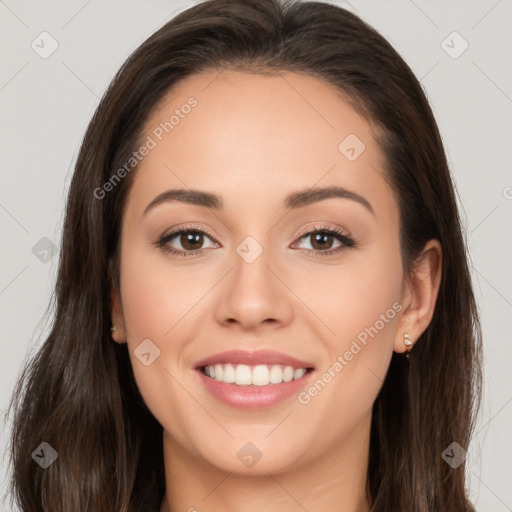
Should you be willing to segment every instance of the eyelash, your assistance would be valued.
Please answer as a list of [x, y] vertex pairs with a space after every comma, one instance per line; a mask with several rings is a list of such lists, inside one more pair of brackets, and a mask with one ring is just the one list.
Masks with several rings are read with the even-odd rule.
[[[312, 230], [308, 231], [300, 235], [298, 239], [300, 240], [309, 236], [321, 233], [333, 236], [344, 244], [336, 248], [323, 251], [310, 249], [305, 250], [316, 255], [327, 256], [356, 246], [355, 240], [345, 233], [336, 228], [325, 226], [316, 227]], [[203, 229], [192, 226], [187, 226], [162, 236], [155, 244], [167, 254], [172, 254], [177, 256], [186, 257], [193, 256], [200, 253], [205, 249], [199, 249], [192, 251], [182, 251], [165, 245], [171, 240], [180, 234], [195, 233], [206, 235], [213, 240], [215, 240], [211, 234]]]

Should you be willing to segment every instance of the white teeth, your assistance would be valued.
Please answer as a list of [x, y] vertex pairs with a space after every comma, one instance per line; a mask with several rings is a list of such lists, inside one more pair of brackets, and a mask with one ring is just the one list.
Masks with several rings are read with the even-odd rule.
[[298, 369], [296, 369], [294, 373], [294, 377], [292, 378], [296, 379], [301, 378], [306, 372], [306, 370], [302, 368]]
[[291, 366], [275, 365], [262, 365], [250, 366], [243, 364], [236, 365], [230, 364], [216, 364], [209, 366], [205, 366], [203, 370], [204, 374], [218, 381], [226, 383], [233, 383], [240, 386], [265, 386], [271, 384], [278, 384], [284, 382], [289, 382], [295, 379], [299, 379], [305, 375], [307, 370], [304, 368], [299, 368], [295, 369]]
[[283, 381], [286, 382], [290, 382], [294, 377], [294, 369], [290, 366], [286, 366], [283, 373]]
[[282, 368], [278, 365], [274, 365], [271, 367], [270, 374], [270, 382], [274, 384], [279, 383], [281, 383], [283, 379], [283, 373]]
[[235, 369], [235, 383], [238, 385], [251, 385], [251, 370], [249, 366], [245, 365], [237, 365]]
[[223, 381], [223, 377], [224, 371], [222, 365], [218, 364], [216, 364], [214, 368], [215, 368], [214, 372], [215, 380], [222, 381]]
[[253, 368], [251, 377], [251, 381], [253, 385], [260, 386], [264, 386], [269, 384], [270, 373], [268, 367], [265, 365], [259, 365]]
[[225, 365], [220, 365], [224, 367], [223, 380], [223, 382], [228, 383], [234, 383], [235, 381], [235, 369], [233, 365], [231, 364], [227, 364]]

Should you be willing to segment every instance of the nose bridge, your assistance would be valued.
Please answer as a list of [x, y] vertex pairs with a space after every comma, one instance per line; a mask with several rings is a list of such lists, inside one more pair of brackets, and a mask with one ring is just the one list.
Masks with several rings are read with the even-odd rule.
[[249, 235], [242, 240], [235, 249], [235, 255], [233, 259], [234, 269], [230, 284], [232, 293], [235, 293], [239, 301], [243, 302], [245, 297], [247, 301], [246, 306], [252, 303], [262, 306], [270, 301], [276, 292], [275, 288], [277, 283], [272, 281], [276, 279], [268, 267], [272, 267], [272, 252], [267, 238], [259, 237], [262, 243], [253, 236]]
[[253, 327], [263, 322], [270, 320], [281, 323], [287, 323], [290, 319], [291, 309], [290, 298], [280, 280], [274, 274], [276, 269], [280, 264], [273, 259], [274, 254], [270, 246], [270, 237], [261, 237], [263, 244], [251, 235], [244, 238], [235, 248], [232, 261], [233, 268], [226, 280], [221, 298], [218, 304], [216, 313], [218, 321], [222, 323], [235, 321], [246, 327]]

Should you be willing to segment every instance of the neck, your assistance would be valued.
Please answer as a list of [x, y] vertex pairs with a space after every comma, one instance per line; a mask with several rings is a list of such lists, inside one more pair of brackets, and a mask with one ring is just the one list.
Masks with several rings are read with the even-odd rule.
[[370, 508], [365, 495], [369, 448], [370, 416], [355, 429], [350, 437], [340, 440], [335, 449], [331, 446], [312, 460], [297, 464], [291, 469], [279, 473], [251, 476], [225, 472], [190, 454], [164, 431], [164, 455], [166, 479], [166, 495], [162, 504], [161, 512], [212, 512], [220, 510], [228, 512], [295, 512], [300, 509], [312, 512], [320, 511], [369, 512]]

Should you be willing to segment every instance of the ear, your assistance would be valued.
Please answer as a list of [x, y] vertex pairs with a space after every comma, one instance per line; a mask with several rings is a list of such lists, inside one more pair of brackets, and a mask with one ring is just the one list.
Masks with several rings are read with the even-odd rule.
[[431, 321], [433, 316], [440, 286], [442, 273], [442, 249], [438, 240], [430, 240], [425, 245], [421, 253], [416, 260], [410, 275], [405, 281], [402, 296], [403, 311], [400, 320], [394, 344], [394, 352], [403, 353], [408, 348], [404, 343], [403, 334], [409, 334], [414, 343], [427, 328]]
[[112, 325], [115, 326], [115, 331], [112, 332], [112, 337], [114, 341], [121, 344], [126, 342], [127, 338], [124, 317], [120, 295], [119, 291], [113, 288], [111, 292], [111, 313]]

